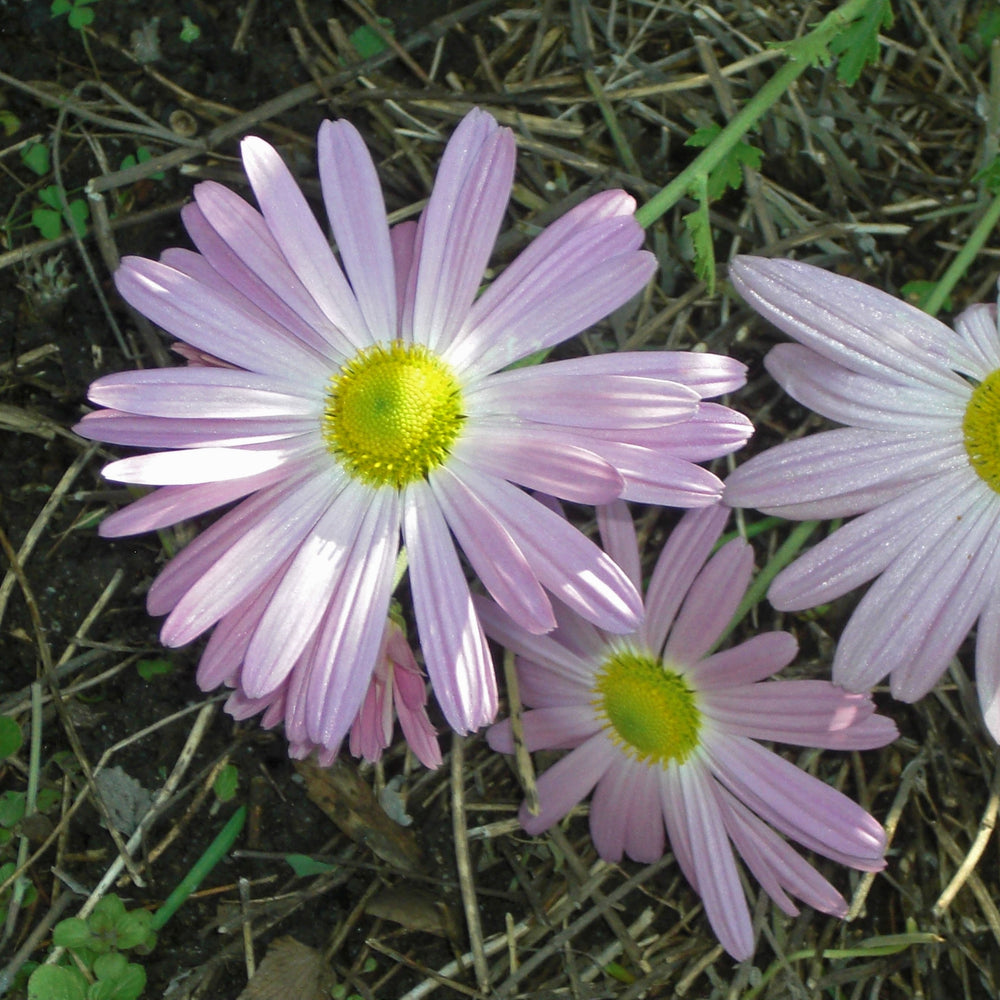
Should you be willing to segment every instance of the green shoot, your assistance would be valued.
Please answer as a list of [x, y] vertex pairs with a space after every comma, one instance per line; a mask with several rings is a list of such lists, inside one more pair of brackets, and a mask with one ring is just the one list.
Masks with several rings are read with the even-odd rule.
[[66, 14], [68, 18], [69, 25], [76, 30], [81, 30], [92, 23], [96, 16], [91, 6], [99, 0], [52, 0], [50, 8], [50, 15], [53, 19]]
[[830, 42], [830, 51], [839, 57], [837, 76], [839, 81], [849, 86], [856, 83], [866, 65], [877, 63], [879, 56], [878, 34], [880, 29], [891, 27], [893, 18], [890, 0], [874, 0], [860, 18], [848, 26]]

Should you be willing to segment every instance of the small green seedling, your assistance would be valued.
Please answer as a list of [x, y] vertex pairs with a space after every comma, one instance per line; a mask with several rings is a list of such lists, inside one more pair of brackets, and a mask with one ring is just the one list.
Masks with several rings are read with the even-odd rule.
[[68, 15], [68, 22], [71, 27], [77, 30], [81, 30], [92, 23], [96, 16], [91, 6], [99, 0], [51, 0], [50, 15], [53, 19], [63, 15]]
[[0, 760], [3, 760], [15, 754], [23, 744], [23, 735], [20, 725], [12, 718], [8, 716], [0, 716]]
[[239, 771], [234, 765], [230, 764], [221, 769], [214, 782], [213, 789], [218, 800], [223, 803], [231, 801], [237, 793], [239, 781]]
[[179, 36], [180, 40], [186, 44], [190, 44], [200, 39], [201, 35], [201, 28], [196, 24], [186, 15], [182, 15], [182, 27]]
[[153, 680], [158, 677], [170, 675], [173, 671], [173, 665], [169, 660], [161, 659], [141, 659], [136, 664], [136, 668], [141, 677], [148, 682]]
[[[152, 158], [152, 152], [148, 147], [142, 146], [137, 148], [135, 155], [130, 154], [124, 157], [119, 168], [124, 170], [145, 162]], [[161, 181], [165, 179], [165, 173], [162, 171], [158, 171], [149, 176], [152, 180]]]
[[89, 206], [84, 199], [78, 198], [68, 201], [67, 210], [62, 210], [59, 185], [50, 185], [38, 191], [38, 196], [44, 207], [34, 208], [31, 218], [32, 223], [45, 239], [55, 239], [62, 233], [63, 223], [67, 223], [77, 235], [83, 236], [89, 216]]
[[92, 982], [75, 965], [43, 965], [34, 971], [28, 981], [28, 1000], [138, 1000], [146, 987], [146, 971], [141, 965], [129, 961], [126, 952], [133, 951], [140, 955], [148, 954], [156, 944], [156, 935], [152, 927], [152, 915], [144, 910], [128, 911], [118, 895], [109, 895], [100, 900], [87, 918], [69, 918], [58, 923], [53, 930], [53, 945], [66, 949], [72, 961], [92, 974]]
[[49, 148], [46, 144], [38, 142], [29, 142], [20, 151], [21, 162], [30, 170], [38, 176], [45, 176], [51, 168], [51, 157]]

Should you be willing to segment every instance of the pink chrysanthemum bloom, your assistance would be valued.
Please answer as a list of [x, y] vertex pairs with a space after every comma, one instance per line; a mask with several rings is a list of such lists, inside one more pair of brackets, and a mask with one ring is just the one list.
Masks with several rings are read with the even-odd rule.
[[[747, 542], [734, 538], [709, 559], [729, 512], [720, 505], [686, 513], [662, 550], [645, 594], [646, 619], [639, 632], [628, 636], [608, 635], [566, 608], [554, 633], [532, 636], [493, 606], [479, 608], [487, 633], [518, 655], [518, 677], [523, 703], [534, 707], [522, 717], [527, 749], [572, 749], [537, 779], [541, 813], [533, 817], [523, 805], [518, 818], [528, 833], [539, 834], [561, 818], [596, 786], [590, 808], [590, 826], [597, 852], [606, 860], [619, 861], [623, 853], [640, 862], [653, 863], [665, 850], [665, 829], [682, 872], [702, 898], [712, 928], [727, 951], [741, 961], [753, 953], [754, 934], [732, 847], [769, 894], [789, 915], [797, 912], [788, 893], [829, 914], [844, 915], [847, 906], [840, 894], [775, 831], [823, 855], [862, 871], [881, 870], [886, 837], [878, 822], [846, 796], [755, 742], [768, 739], [805, 747], [867, 749], [885, 745], [897, 736], [893, 722], [875, 713], [870, 696], [848, 693], [823, 680], [764, 681], [794, 659], [797, 643], [787, 632], [765, 633], [719, 653], [709, 652], [737, 609], [752, 575], [753, 552]], [[641, 570], [633, 524], [625, 504], [619, 503], [598, 510], [604, 545], [639, 587]], [[514, 750], [508, 719], [488, 730], [490, 746], [505, 753]]]
[[866, 690], [889, 673], [894, 697], [915, 702], [932, 688], [978, 619], [976, 666], [979, 698], [989, 732], [1000, 741], [1000, 348], [995, 307], [977, 304], [957, 317], [955, 331], [915, 307], [857, 281], [797, 261], [737, 258], [730, 271], [734, 287], [755, 309], [800, 343], [774, 346], [765, 360], [769, 372], [792, 397], [829, 419], [848, 425], [774, 447], [740, 466], [727, 480], [725, 502], [793, 519], [856, 517], [796, 560], [773, 580], [768, 599], [780, 610], [798, 610], [827, 602], [877, 577], [844, 627], [834, 658], [833, 680], [853, 690]]
[[607, 192], [588, 199], [549, 227], [480, 296], [479, 287], [508, 199], [516, 159], [513, 134], [476, 109], [459, 124], [444, 153], [434, 189], [419, 222], [388, 228], [375, 167], [359, 134], [345, 121], [323, 123], [318, 140], [322, 193], [344, 269], [277, 151], [257, 137], [242, 142], [244, 165], [261, 211], [217, 183], [201, 183], [182, 217], [199, 252], [168, 249], [160, 262], [128, 257], [115, 277], [123, 298], [187, 345], [190, 366], [101, 377], [89, 397], [107, 409], [88, 415], [77, 430], [87, 437], [116, 444], [169, 449], [114, 462], [103, 471], [112, 480], [163, 487], [103, 521], [106, 537], [151, 530], [242, 500], [170, 561], [148, 593], [149, 612], [166, 616], [161, 639], [177, 647], [215, 626], [230, 641], [211, 643], [197, 674], [203, 689], [230, 683], [248, 700], [283, 700], [290, 743], [336, 749], [361, 708], [378, 656], [402, 533], [420, 642], [435, 694], [450, 725], [462, 733], [491, 721], [496, 710], [496, 679], [452, 535], [489, 592], [529, 631], [547, 631], [555, 622], [546, 589], [611, 631], [634, 629], [641, 606], [636, 590], [609, 557], [514, 483], [587, 504], [622, 496], [682, 506], [712, 503], [722, 483], [692, 462], [735, 450], [750, 434], [747, 419], [701, 399], [742, 385], [744, 368], [728, 358], [682, 353], [622, 353], [497, 372], [512, 362], [571, 337], [638, 293], [656, 268], [625, 192]]

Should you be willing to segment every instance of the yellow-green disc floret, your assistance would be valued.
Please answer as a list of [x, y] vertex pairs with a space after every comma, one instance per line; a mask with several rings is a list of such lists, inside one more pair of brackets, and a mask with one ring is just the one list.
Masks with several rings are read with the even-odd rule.
[[352, 476], [376, 487], [391, 486], [398, 489], [423, 477], [445, 462], [459, 434], [463, 419], [460, 384], [448, 365], [424, 347], [395, 340], [387, 345], [376, 345], [360, 352], [332, 377], [324, 411], [323, 434], [329, 450], [336, 455]]
[[964, 444], [971, 464], [982, 479], [995, 491], [1000, 493], [1000, 370], [995, 370], [975, 388], [967, 406], [963, 421]]
[[683, 763], [697, 746], [701, 722], [696, 696], [682, 675], [652, 656], [625, 649], [614, 653], [606, 660], [596, 678], [594, 686], [594, 705], [605, 719], [610, 736], [625, 752], [641, 761], [663, 765], [673, 761]]

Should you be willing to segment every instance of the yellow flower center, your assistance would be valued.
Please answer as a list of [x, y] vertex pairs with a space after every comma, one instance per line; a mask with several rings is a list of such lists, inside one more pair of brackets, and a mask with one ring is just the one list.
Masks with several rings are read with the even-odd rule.
[[1000, 369], [994, 371], [974, 389], [967, 406], [963, 421], [964, 443], [971, 464], [981, 478], [995, 491], [1000, 493]]
[[449, 366], [422, 346], [396, 341], [388, 345], [376, 345], [361, 351], [332, 377], [323, 419], [323, 435], [329, 450], [341, 461], [352, 476], [376, 487], [390, 486], [398, 489], [422, 478], [445, 462], [458, 436], [463, 420], [461, 388]]
[[658, 659], [629, 649], [616, 651], [605, 663], [595, 681], [593, 705], [606, 720], [606, 728], [614, 742], [627, 753], [640, 761], [665, 765], [672, 761], [683, 763], [698, 745], [701, 717], [695, 694], [680, 673], [671, 669]]

